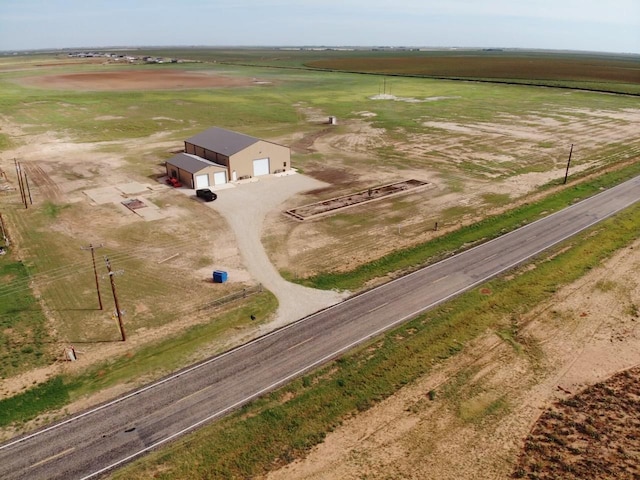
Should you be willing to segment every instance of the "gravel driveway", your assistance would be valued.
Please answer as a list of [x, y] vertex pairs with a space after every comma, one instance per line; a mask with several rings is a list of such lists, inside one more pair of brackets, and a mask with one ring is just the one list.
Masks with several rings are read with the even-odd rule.
[[326, 184], [301, 174], [293, 174], [284, 176], [265, 176], [256, 181], [239, 185], [234, 188], [225, 188], [217, 191], [218, 197], [216, 201], [209, 204], [225, 218], [236, 235], [238, 247], [247, 269], [254, 278], [277, 297], [279, 305], [275, 318], [265, 328], [269, 330], [279, 327], [339, 302], [348, 296], [349, 292], [337, 292], [312, 289], [291, 283], [283, 279], [270, 261], [261, 242], [264, 217], [270, 212], [281, 207], [282, 203], [297, 193], [326, 186]]

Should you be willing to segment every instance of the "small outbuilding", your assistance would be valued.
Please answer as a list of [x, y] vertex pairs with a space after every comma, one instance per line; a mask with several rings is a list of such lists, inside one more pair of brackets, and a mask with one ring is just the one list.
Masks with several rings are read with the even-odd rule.
[[232, 131], [216, 127], [207, 130], [185, 140], [185, 152], [176, 155], [166, 162], [167, 176], [178, 178], [183, 184], [196, 189], [219, 185], [232, 181], [282, 172], [290, 169], [290, 148], [285, 146]]

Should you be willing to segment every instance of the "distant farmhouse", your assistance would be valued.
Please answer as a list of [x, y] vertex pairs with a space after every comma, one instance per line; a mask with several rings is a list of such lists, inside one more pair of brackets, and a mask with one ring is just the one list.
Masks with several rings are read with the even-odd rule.
[[167, 176], [178, 178], [183, 185], [196, 189], [218, 186], [230, 182], [258, 176], [283, 172], [290, 169], [290, 151], [288, 147], [240, 133], [214, 127], [189, 138], [185, 142], [185, 153], [179, 153], [166, 162]]

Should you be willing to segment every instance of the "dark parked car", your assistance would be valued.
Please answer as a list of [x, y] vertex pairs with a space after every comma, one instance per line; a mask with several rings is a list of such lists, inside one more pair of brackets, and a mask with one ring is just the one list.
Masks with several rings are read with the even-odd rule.
[[205, 188], [206, 189], [197, 189], [196, 191], [196, 195], [198, 198], [202, 198], [204, 201], [209, 202], [215, 200], [217, 197], [217, 195], [209, 189]]

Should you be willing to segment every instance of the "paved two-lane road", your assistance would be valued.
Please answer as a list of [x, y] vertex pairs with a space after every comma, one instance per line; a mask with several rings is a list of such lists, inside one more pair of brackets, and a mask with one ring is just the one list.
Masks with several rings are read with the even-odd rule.
[[352, 347], [506, 270], [640, 200], [640, 176], [555, 214], [532, 223], [506, 235], [365, 293], [156, 383], [143, 388], [115, 401], [71, 418], [50, 427], [0, 445], [0, 479], [71, 479], [90, 478], [124, 463], [235, 408], [340, 354]]

